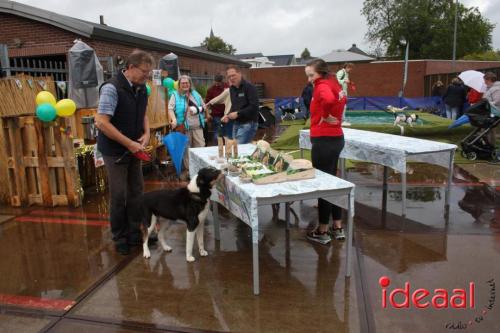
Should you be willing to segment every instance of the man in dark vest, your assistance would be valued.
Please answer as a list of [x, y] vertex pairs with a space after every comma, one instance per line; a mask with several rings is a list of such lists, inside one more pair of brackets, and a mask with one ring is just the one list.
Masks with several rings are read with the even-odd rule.
[[132, 219], [134, 208], [132, 204], [138, 196], [143, 193], [143, 179], [141, 161], [131, 154], [142, 151], [149, 142], [150, 132], [148, 120], [146, 113], [147, 102], [146, 81], [150, 75], [154, 61], [153, 57], [144, 51], [136, 50], [130, 54], [126, 63], [126, 68], [101, 86], [99, 103], [95, 122], [99, 132], [97, 139], [97, 146], [103, 157], [108, 176], [110, 199], [110, 219], [112, 236], [117, 251], [123, 255], [128, 255], [130, 246], [142, 244], [139, 222]]
[[225, 123], [234, 119], [233, 136], [240, 144], [250, 143], [256, 134], [258, 126], [259, 110], [259, 102], [256, 88], [253, 84], [243, 79], [241, 69], [236, 65], [229, 65], [226, 70], [227, 77], [230, 84], [230, 97], [232, 106], [229, 114], [222, 118], [221, 121]]

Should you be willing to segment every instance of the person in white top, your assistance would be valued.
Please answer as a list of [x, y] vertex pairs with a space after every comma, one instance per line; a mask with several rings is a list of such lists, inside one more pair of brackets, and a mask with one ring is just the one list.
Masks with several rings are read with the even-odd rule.
[[[347, 98], [348, 94], [349, 85], [351, 82], [349, 78], [349, 74], [352, 70], [354, 68], [354, 64], [352, 63], [345, 63], [342, 68], [336, 74], [337, 79], [341, 86]], [[347, 103], [346, 103], [342, 117], [342, 126], [350, 126], [351, 124], [347, 121], [346, 117], [346, 113]]]

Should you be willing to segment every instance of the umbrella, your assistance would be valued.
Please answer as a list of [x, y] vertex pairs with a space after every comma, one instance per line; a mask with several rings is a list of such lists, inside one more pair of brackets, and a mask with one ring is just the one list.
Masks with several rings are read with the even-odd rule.
[[468, 116], [466, 115], [462, 115], [462, 116], [454, 121], [448, 128], [448, 129], [452, 129], [460, 126], [470, 122], [470, 120]]
[[171, 156], [178, 176], [180, 176], [182, 168], [182, 163], [185, 151], [189, 141], [189, 138], [185, 135], [179, 132], [171, 132], [162, 139], [168, 151]]
[[481, 93], [484, 93], [486, 90], [486, 86], [484, 82], [484, 74], [478, 71], [472, 70], [462, 72], [458, 77], [464, 82], [464, 84], [472, 88]]

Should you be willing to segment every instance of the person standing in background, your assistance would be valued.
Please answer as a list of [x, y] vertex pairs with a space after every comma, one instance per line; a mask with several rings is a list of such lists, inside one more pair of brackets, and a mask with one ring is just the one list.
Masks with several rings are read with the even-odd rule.
[[[500, 118], [500, 81], [497, 81], [497, 75], [492, 72], [486, 72], [484, 76], [484, 81], [487, 88], [486, 92], [484, 94], [484, 98], [490, 103], [491, 109], [492, 114]], [[488, 142], [496, 148], [496, 129], [492, 128], [488, 134]], [[491, 162], [496, 163], [500, 163], [500, 148], [497, 152], [497, 158], [492, 160]]]
[[308, 82], [306, 86], [304, 88], [301, 96], [305, 106], [306, 110], [306, 119], [308, 119], [310, 115], [310, 106], [313, 94], [313, 86], [311, 82]]
[[233, 138], [237, 140], [239, 144], [243, 144], [250, 143], [257, 131], [258, 126], [259, 108], [259, 102], [256, 88], [253, 84], [242, 78], [242, 75], [240, 67], [235, 65], [228, 65], [226, 73], [230, 86], [229, 91], [232, 105], [230, 113], [222, 118], [224, 124], [234, 119], [233, 134]]
[[459, 115], [462, 108], [466, 100], [466, 93], [465, 88], [458, 77], [455, 77], [452, 82], [447, 88], [445, 93], [443, 96], [443, 100], [445, 104], [446, 112], [446, 117], [449, 119], [456, 120]]
[[[355, 64], [351, 63], [346, 63], [342, 66], [344, 67], [336, 73], [336, 77], [341, 86], [345, 96], [347, 99], [348, 93], [349, 85], [351, 82], [349, 78], [349, 74], [353, 69]], [[346, 113], [347, 103], [346, 104], [343, 111], [342, 118], [342, 126], [350, 126], [351, 124], [347, 121], [346, 117]]]
[[180, 75], [178, 82], [179, 88], [171, 94], [169, 101], [168, 109], [171, 129], [181, 132], [187, 135], [189, 139], [189, 143], [184, 154], [183, 163], [185, 168], [181, 176], [181, 180], [187, 180], [188, 176], [189, 159], [188, 148], [205, 147], [205, 141], [203, 133], [203, 129], [206, 125], [206, 120], [208, 117], [208, 112], [204, 107], [203, 99], [199, 93], [194, 89], [191, 77], [184, 75]]
[[473, 88], [471, 86], [467, 94], [467, 102], [471, 105], [472, 105], [478, 102], [482, 99], [483, 95], [481, 92], [479, 92]]
[[445, 92], [445, 88], [443, 82], [439, 80], [432, 86], [431, 92], [431, 96], [433, 100], [436, 104], [438, 109], [438, 113], [439, 115], [444, 117], [446, 116], [444, 104], [442, 98]]
[[223, 118], [230, 113], [232, 105], [231, 102], [229, 87], [225, 87], [222, 93], [210, 100], [206, 104], [208, 108], [215, 104], [223, 104], [224, 106], [223, 116], [222, 116], [219, 130], [221, 132], [216, 132], [217, 136], [221, 136], [232, 141], [233, 137], [233, 130], [234, 120], [229, 120], [226, 122], [222, 121], [222, 117]]
[[[212, 119], [212, 127], [214, 131], [214, 142], [217, 142], [217, 134], [221, 125], [221, 120], [224, 115], [225, 106], [224, 103], [218, 103], [214, 104], [210, 104], [211, 115]], [[214, 83], [208, 90], [205, 98], [205, 102], [208, 107], [208, 103], [214, 98], [222, 94], [224, 90], [223, 75], [217, 74], [214, 78]]]

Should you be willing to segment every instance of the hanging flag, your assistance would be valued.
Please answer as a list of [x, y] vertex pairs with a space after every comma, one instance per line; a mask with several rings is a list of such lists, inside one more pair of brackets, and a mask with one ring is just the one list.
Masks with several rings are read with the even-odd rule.
[[43, 90], [47, 90], [47, 86], [45, 81], [44, 80], [41, 80], [37, 81], [37, 82]]
[[56, 83], [57, 87], [63, 92], [64, 95], [66, 93], [67, 85], [65, 81], [56, 81]]

